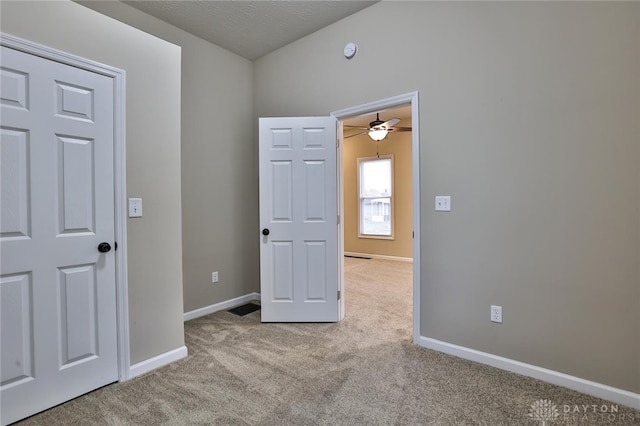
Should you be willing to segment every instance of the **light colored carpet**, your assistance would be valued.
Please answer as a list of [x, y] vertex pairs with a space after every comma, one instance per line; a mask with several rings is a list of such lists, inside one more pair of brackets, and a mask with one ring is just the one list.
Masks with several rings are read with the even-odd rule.
[[219, 312], [187, 322], [185, 328], [189, 357], [128, 382], [111, 385], [30, 418], [20, 425], [373, 425], [541, 425], [542, 421], [529, 418], [531, 404], [542, 399], [554, 401], [560, 414], [546, 425], [601, 424], [640, 425], [640, 412], [620, 405], [616, 419], [579, 415], [564, 415], [563, 405], [612, 405], [608, 402], [535, 380], [414, 346], [412, 342], [412, 265], [408, 263], [346, 258], [346, 320], [333, 324], [260, 324], [260, 310], [240, 318], [228, 312]]

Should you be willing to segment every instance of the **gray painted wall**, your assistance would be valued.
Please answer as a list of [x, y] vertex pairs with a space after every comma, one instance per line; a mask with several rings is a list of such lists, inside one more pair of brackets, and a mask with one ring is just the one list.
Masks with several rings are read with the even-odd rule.
[[182, 297], [182, 256], [180, 164], [180, 48], [76, 4], [67, 1], [45, 2], [12, 2], [2, 1], [1, 27], [3, 32], [122, 69], [126, 70], [127, 191], [129, 197], [142, 197], [144, 217], [128, 220], [128, 269], [131, 360], [134, 364], [183, 346], [184, 340]]
[[[634, 392], [640, 392], [640, 3], [471, 2], [381, 2], [254, 62], [254, 125], [260, 116], [318, 115], [417, 90], [420, 94], [421, 192], [421, 335], [536, 365]], [[434, 195], [452, 195], [452, 213], [446, 214], [433, 212]], [[504, 324], [489, 323], [489, 305], [503, 305]], [[341, 55], [345, 43], [352, 41], [359, 43], [359, 54], [349, 62]]]
[[[259, 291], [259, 237], [257, 183], [257, 155], [253, 141], [252, 111], [253, 93], [252, 89], [253, 67], [251, 62], [146, 14], [121, 2], [107, 1], [85, 1], [84, 5], [182, 47], [182, 138], [181, 155], [182, 185], [184, 313]], [[211, 284], [212, 271], [219, 271], [220, 283]]]

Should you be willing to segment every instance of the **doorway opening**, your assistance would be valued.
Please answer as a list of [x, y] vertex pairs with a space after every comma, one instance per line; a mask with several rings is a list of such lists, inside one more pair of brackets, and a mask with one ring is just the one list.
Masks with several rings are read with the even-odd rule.
[[[413, 342], [417, 342], [419, 337], [420, 311], [420, 228], [419, 127], [418, 92], [380, 100], [331, 113], [339, 120], [338, 135], [340, 139], [338, 153], [338, 194], [340, 219], [339, 232], [339, 252], [342, 256], [339, 265], [340, 292], [345, 295], [345, 255], [356, 257], [370, 257], [399, 261], [413, 261]], [[353, 163], [356, 158], [380, 158], [386, 155], [401, 160], [396, 166], [394, 190], [386, 193], [382, 190], [384, 197], [358, 200], [360, 189], [358, 176], [359, 170]], [[383, 121], [396, 117], [401, 119], [395, 125], [412, 128], [403, 135], [399, 132], [392, 132], [380, 142], [372, 141], [366, 131], [358, 131], [357, 127], [367, 129], [373, 118]], [[367, 202], [390, 203], [389, 213], [366, 219], [363, 214]], [[369, 236], [361, 234], [362, 220], [374, 220], [386, 223], [367, 225], [372, 229], [382, 229], [383, 237]], [[345, 296], [340, 301], [340, 320], [345, 317]], [[392, 192], [404, 202], [402, 206], [393, 199]], [[411, 183], [411, 191], [406, 191], [408, 179]], [[361, 135], [349, 137], [357, 132]], [[390, 228], [390, 232], [385, 231], [386, 226]]]

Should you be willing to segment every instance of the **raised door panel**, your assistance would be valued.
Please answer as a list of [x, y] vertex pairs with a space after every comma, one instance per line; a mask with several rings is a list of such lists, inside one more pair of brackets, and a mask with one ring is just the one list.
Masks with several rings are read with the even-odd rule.
[[96, 286], [97, 282], [95, 265], [82, 265], [73, 267], [59, 268], [58, 278], [58, 285], [60, 309], [59, 328], [59, 346], [61, 350], [61, 367], [64, 368], [72, 364], [96, 357], [98, 353], [97, 339], [98, 335], [97, 300], [97, 291]]
[[309, 150], [326, 149], [325, 144], [327, 140], [326, 128], [322, 127], [306, 127], [302, 129], [303, 150]]
[[10, 107], [21, 109], [29, 109], [29, 78], [28, 73], [8, 68], [2, 66], [0, 70], [1, 79], [0, 84], [0, 105]]
[[58, 234], [83, 233], [95, 233], [96, 208], [95, 179], [96, 172], [95, 167], [95, 142], [91, 139], [57, 135], [58, 155], [57, 165], [58, 175], [57, 199], [58, 225]]
[[292, 161], [271, 161], [272, 170], [271, 174], [272, 180], [271, 203], [271, 209], [272, 213], [270, 222], [293, 222], [293, 186]]
[[31, 273], [9, 274], [0, 278], [1, 339], [0, 344], [2, 348], [0, 389], [19, 384], [33, 379], [34, 373], [33, 297], [32, 278]]
[[326, 201], [326, 175], [325, 162], [321, 160], [307, 160], [303, 162], [304, 166], [304, 190], [302, 195], [305, 201], [305, 207], [304, 222], [322, 222], [326, 221], [327, 210]]
[[272, 241], [272, 253], [273, 265], [272, 263], [273, 278], [271, 281], [273, 286], [271, 291], [272, 301], [276, 301], [281, 302], [294, 300], [294, 251], [293, 242], [289, 241]]
[[93, 89], [72, 84], [67, 82], [56, 81], [56, 115], [69, 118], [92, 122], [94, 117], [94, 91]]
[[31, 236], [30, 169], [30, 155], [29, 132], [25, 130], [2, 127], [0, 133], [0, 238], [27, 238]]
[[291, 150], [293, 147], [293, 133], [291, 128], [274, 128], [270, 129], [269, 142], [269, 148], [273, 150]]
[[305, 302], [323, 302], [327, 301], [328, 284], [327, 279], [327, 271], [328, 263], [326, 245], [326, 241], [304, 241], [304, 272], [306, 276]]

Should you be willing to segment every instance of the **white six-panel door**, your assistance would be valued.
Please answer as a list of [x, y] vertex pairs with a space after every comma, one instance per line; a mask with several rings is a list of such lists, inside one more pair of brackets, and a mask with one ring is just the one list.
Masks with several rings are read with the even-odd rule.
[[12, 422], [117, 380], [117, 338], [114, 252], [100, 253], [97, 248], [102, 241], [114, 246], [113, 120], [114, 110], [113, 80], [108, 77], [2, 47], [1, 62], [1, 143], [0, 232], [1, 373], [0, 394], [3, 425]]
[[260, 164], [261, 282], [262, 322], [329, 322], [338, 321], [338, 240], [336, 146], [336, 119], [332, 117], [297, 117], [293, 118], [261, 118], [259, 124]]

